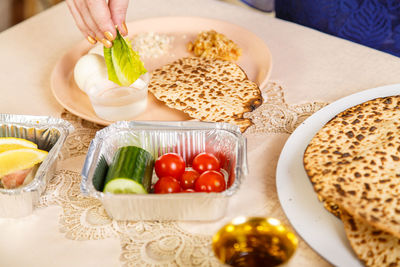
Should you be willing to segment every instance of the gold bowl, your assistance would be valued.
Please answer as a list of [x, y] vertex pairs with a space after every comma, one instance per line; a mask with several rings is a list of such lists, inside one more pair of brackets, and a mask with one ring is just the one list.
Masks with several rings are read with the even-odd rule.
[[287, 262], [296, 250], [298, 243], [297, 237], [290, 231], [278, 219], [267, 217], [237, 217], [229, 223], [222, 227], [213, 237], [212, 242], [212, 246], [214, 253], [221, 262], [234, 266], [266, 266], [276, 266]]

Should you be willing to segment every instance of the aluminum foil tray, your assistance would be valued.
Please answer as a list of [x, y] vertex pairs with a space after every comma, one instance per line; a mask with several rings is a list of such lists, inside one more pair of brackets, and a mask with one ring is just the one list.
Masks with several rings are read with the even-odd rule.
[[15, 137], [27, 139], [37, 144], [39, 149], [45, 150], [49, 152], [47, 156], [38, 169], [34, 178], [29, 184], [13, 189], [8, 189], [0, 188], [0, 217], [14, 218], [30, 215], [38, 203], [39, 198], [45, 189], [48, 182], [55, 172], [58, 155], [63, 144], [68, 135], [74, 130], [71, 124], [61, 119], [43, 116], [36, 116], [0, 114], [0, 137]]
[[[246, 140], [235, 125], [223, 123], [211, 123], [191, 121], [181, 122], [134, 122], [119, 121], [97, 132], [90, 145], [82, 171], [81, 191], [84, 195], [98, 198], [103, 204], [107, 213], [116, 220], [205, 220], [210, 221], [224, 217], [229, 198], [238, 190], [242, 180], [248, 172], [247, 165]], [[93, 184], [93, 176], [97, 165], [103, 156], [109, 165], [115, 152], [121, 146], [136, 145], [148, 150], [156, 159], [161, 155], [171, 151], [180, 154], [186, 162], [202, 151], [212, 153], [218, 157], [224, 156], [222, 169], [226, 176], [228, 189], [220, 193], [189, 193], [167, 194], [116, 194], [104, 193], [96, 190]], [[157, 178], [154, 174], [152, 184], [156, 182]]]

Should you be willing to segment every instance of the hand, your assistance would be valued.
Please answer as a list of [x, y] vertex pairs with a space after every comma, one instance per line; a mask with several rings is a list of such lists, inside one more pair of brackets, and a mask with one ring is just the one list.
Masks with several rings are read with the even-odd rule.
[[128, 6], [129, 0], [109, 0], [107, 5], [106, 0], [66, 0], [68, 6], [77, 26], [82, 33], [91, 44], [95, 44], [98, 41], [102, 42], [106, 47], [112, 47], [112, 42], [116, 36], [116, 26], [123, 36], [128, 34], [125, 22], [126, 13]]

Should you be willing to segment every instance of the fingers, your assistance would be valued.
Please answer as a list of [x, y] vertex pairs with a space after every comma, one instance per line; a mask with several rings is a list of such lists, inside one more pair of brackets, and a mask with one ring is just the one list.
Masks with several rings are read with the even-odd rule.
[[85, 1], [79, 0], [74, 0], [74, 3], [76, 8], [80, 14], [81, 17], [84, 21], [89, 30], [94, 33], [94, 37], [98, 40], [102, 40], [103, 38], [103, 33], [99, 30], [95, 21], [94, 21]]
[[94, 22], [97, 26], [97, 30], [101, 37], [105, 38], [110, 41], [114, 40], [116, 36], [116, 30], [112, 20], [110, 10], [105, 0], [86, 0], [87, 8]]
[[[93, 44], [100, 40], [106, 47], [112, 47], [112, 42], [116, 36], [116, 32], [115, 25], [119, 25], [119, 27], [123, 28], [123, 22], [118, 24], [114, 24], [112, 18], [110, 9], [105, 0], [66, 0], [68, 6], [78, 28], [91, 44]], [[127, 5], [127, 0], [118, 0], [124, 3], [121, 5], [116, 4], [119, 14], [124, 14], [118, 17], [125, 17]]]
[[129, 2], [129, 0], [110, 0], [109, 3], [109, 7], [111, 15], [111, 18], [113, 22], [118, 28], [118, 29], [123, 36], [125, 36], [128, 34], [128, 30], [125, 23], [126, 19], [126, 14]]
[[81, 32], [87, 39], [91, 44], [95, 44], [96, 43], [95, 36], [96, 38], [96, 34], [89, 29], [85, 22], [82, 18], [78, 10], [77, 9], [73, 0], [66, 0], [68, 8], [69, 8], [70, 12], [72, 15], [78, 28]]

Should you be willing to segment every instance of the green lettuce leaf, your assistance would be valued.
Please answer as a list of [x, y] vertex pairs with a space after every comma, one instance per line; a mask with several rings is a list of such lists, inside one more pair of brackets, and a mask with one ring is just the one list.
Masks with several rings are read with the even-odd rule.
[[107, 68], [108, 76], [109, 80], [114, 82], [122, 86], [128, 86], [135, 82], [140, 76], [147, 72], [137, 52], [134, 51], [130, 42], [125, 40], [122, 36], [117, 29], [117, 35], [115, 39], [111, 48], [104, 47], [104, 56]]

